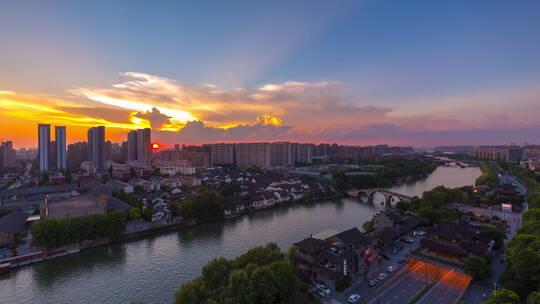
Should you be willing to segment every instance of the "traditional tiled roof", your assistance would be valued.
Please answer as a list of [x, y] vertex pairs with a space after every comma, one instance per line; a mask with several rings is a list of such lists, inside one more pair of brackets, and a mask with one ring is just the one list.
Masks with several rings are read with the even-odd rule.
[[110, 208], [120, 211], [124, 212], [133, 208], [132, 206], [117, 198], [113, 197], [108, 197], [107, 200], [107, 207]]
[[421, 244], [426, 247], [433, 248], [443, 251], [463, 255], [467, 253], [464, 249], [463, 249], [457, 244], [443, 242], [433, 239], [425, 239], [421, 241]]
[[362, 233], [355, 227], [356, 228], [349, 229], [337, 234], [330, 238], [337, 238], [342, 242], [346, 244], [361, 244], [368, 245], [372, 243], [373, 239], [373, 238], [367, 235]]
[[299, 242], [292, 244], [301, 250], [310, 253], [314, 254], [320, 251], [321, 249], [325, 244], [322, 240], [316, 239], [312, 237], [309, 237]]
[[22, 212], [18, 211], [14, 211], [0, 218], [0, 232], [2, 232], [10, 234], [14, 234], [23, 228], [29, 215], [29, 214]]

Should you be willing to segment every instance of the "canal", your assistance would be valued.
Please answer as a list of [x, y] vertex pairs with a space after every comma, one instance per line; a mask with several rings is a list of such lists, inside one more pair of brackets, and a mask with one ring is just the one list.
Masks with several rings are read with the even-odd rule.
[[[313, 234], [329, 229], [344, 230], [355, 226], [359, 227], [381, 208], [380, 200], [376, 198], [371, 206], [354, 199], [343, 198], [338, 200], [296, 204], [262, 211], [234, 219], [210, 223], [112, 245], [82, 251], [78, 254], [20, 268], [0, 278], [0, 303], [5, 304], [40, 303], [80, 303], [85, 304], [104, 303], [117, 304], [135, 301], [171, 303], [174, 297], [174, 293], [181, 284], [197, 277], [200, 273], [202, 266], [212, 259], [220, 256], [232, 258], [255, 246], [271, 242], [275, 242], [285, 249], [293, 243]], [[471, 185], [481, 173], [478, 168], [438, 167], [430, 176], [414, 183], [389, 188], [390, 190], [408, 195], [417, 195], [438, 185], [453, 187]]]

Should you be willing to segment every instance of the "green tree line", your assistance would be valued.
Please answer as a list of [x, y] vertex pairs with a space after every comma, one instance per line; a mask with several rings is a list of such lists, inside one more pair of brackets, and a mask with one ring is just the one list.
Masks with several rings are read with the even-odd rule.
[[126, 227], [126, 217], [121, 211], [113, 211], [109, 213], [101, 215], [95, 215], [76, 217], [71, 217], [60, 219], [45, 219], [32, 226], [32, 241], [34, 245], [42, 245], [50, 248], [72, 243], [77, 243], [86, 240], [101, 238], [115, 238], [119, 237]]
[[[500, 283], [508, 290], [518, 295], [521, 302], [529, 304], [540, 304], [540, 261], [540, 185], [536, 175], [531, 171], [500, 160], [497, 164], [500, 168], [510, 171], [524, 183], [528, 189], [528, 195], [527, 200], [529, 204], [529, 210], [524, 213], [523, 218], [522, 226], [516, 235], [508, 242], [505, 257], [507, 268], [500, 279]], [[490, 303], [504, 303], [502, 302], [487, 302]], [[514, 303], [512, 302], [503, 302], [506, 303]]]
[[436, 169], [437, 165], [436, 163], [430, 160], [413, 160], [401, 158], [396, 159], [384, 159], [371, 161], [366, 164], [365, 160], [362, 164], [376, 165], [381, 166], [372, 170], [373, 174], [357, 175], [347, 175], [346, 173], [350, 171], [356, 171], [359, 169], [341, 170], [333, 173], [332, 183], [340, 190], [346, 190], [352, 188], [374, 188], [388, 186], [393, 184], [395, 178], [410, 177], [417, 178], [425, 176], [431, 173]]
[[223, 216], [224, 207], [223, 198], [220, 194], [210, 191], [206, 189], [202, 189], [191, 199], [182, 200], [177, 206], [177, 214], [182, 217], [188, 219], [192, 218], [201, 219], [205, 219], [218, 217]]
[[499, 177], [497, 173], [496, 173], [488, 162], [484, 161], [482, 161], [480, 167], [482, 171], [482, 175], [477, 178], [476, 180], [476, 184], [486, 185], [492, 188], [495, 188], [499, 186]]

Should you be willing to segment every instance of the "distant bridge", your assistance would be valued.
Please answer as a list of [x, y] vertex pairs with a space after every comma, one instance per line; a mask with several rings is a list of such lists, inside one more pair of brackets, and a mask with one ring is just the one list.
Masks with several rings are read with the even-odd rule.
[[411, 201], [412, 197], [384, 189], [380, 188], [375, 188], [373, 189], [353, 189], [347, 191], [348, 196], [355, 197], [367, 196], [368, 200], [372, 200], [374, 195], [377, 193], [379, 193], [383, 195], [385, 199], [385, 202], [391, 205], [395, 204], [400, 201]]

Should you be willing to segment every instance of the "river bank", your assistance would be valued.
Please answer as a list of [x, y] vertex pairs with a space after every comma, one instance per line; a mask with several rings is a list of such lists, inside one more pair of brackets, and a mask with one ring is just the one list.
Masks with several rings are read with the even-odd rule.
[[[0, 292], [2, 296], [2, 303], [11, 304], [34, 303], [78, 303], [87, 304], [98, 303], [117, 304], [137, 301], [171, 303], [175, 291], [181, 284], [199, 276], [202, 266], [212, 259], [218, 257], [233, 258], [254, 247], [275, 241], [281, 248], [286, 248], [309, 235], [330, 229], [341, 231], [355, 227], [361, 228], [362, 223], [371, 219], [373, 215], [384, 208], [375, 198], [373, 205], [363, 203], [359, 200], [348, 198], [342, 198], [334, 200], [300, 202], [282, 207], [265, 209], [238, 217], [154, 233], [103, 246], [87, 249], [76, 254], [16, 269], [5, 276], [0, 276]], [[408, 185], [409, 189], [418, 185], [416, 191], [423, 192], [422, 186], [429, 187], [440, 184], [456, 187], [472, 184], [480, 173], [478, 168], [472, 169], [455, 168], [463, 171], [448, 171], [449, 167], [440, 167], [424, 180]]]
[[212, 218], [197, 221], [193, 220], [176, 222], [169, 224], [158, 225], [151, 226], [146, 229], [125, 233], [120, 237], [116, 239], [100, 239], [88, 240], [81, 243], [66, 244], [60, 247], [39, 250], [21, 255], [0, 259], [1, 268], [0, 275], [8, 272], [9, 270], [62, 257], [79, 253], [83, 250], [119, 243], [134, 239], [147, 237], [152, 235], [176, 230], [192, 226], [200, 225], [204, 225], [210, 222], [219, 221], [224, 221], [254, 213], [263, 210], [273, 208], [286, 208], [293, 204], [301, 202], [304, 203], [313, 203], [324, 200], [333, 200], [345, 197], [346, 193], [336, 193], [336, 194], [310, 199], [303, 199], [276, 204], [269, 207], [258, 209], [254, 209], [238, 214]]

